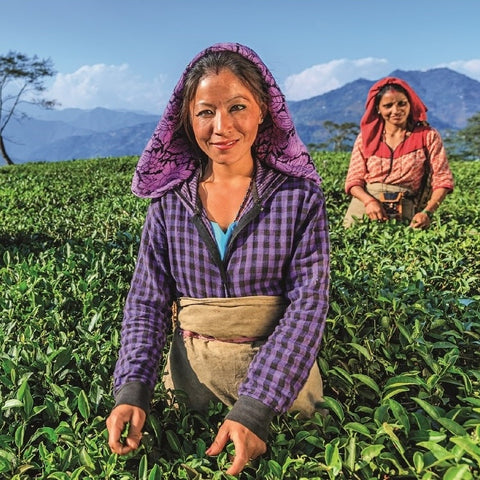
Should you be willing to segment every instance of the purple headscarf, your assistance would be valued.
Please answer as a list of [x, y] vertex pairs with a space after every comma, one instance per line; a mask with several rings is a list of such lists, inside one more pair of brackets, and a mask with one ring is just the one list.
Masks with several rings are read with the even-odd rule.
[[248, 47], [235, 43], [220, 43], [212, 46], [199, 53], [190, 63], [180, 78], [153, 135], [139, 159], [132, 182], [132, 192], [141, 198], [156, 198], [190, 177], [199, 164], [198, 150], [191, 143], [182, 129], [176, 131], [178, 115], [181, 109], [183, 99], [182, 95], [186, 73], [204, 55], [213, 51], [231, 51], [236, 52], [249, 60], [258, 67], [268, 87], [269, 102], [267, 106], [272, 122], [260, 128], [253, 146], [256, 158], [271, 167], [287, 175], [308, 178], [320, 183], [320, 179], [306, 147], [297, 134], [284, 97], [273, 76], [257, 54]]

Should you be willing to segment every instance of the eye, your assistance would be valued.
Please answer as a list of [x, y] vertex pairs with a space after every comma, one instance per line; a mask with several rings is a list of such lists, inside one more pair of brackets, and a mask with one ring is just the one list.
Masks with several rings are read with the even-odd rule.
[[386, 103], [388, 104], [384, 104], [383, 107], [384, 108], [388, 108], [386, 109], [392, 108], [393, 104], [394, 103]]
[[246, 107], [245, 105], [241, 104], [236, 104], [232, 106], [230, 110], [233, 112], [238, 111], [244, 110]]
[[404, 107], [408, 105], [408, 101], [404, 100], [403, 101], [399, 101], [398, 104], [399, 107]]
[[195, 114], [196, 117], [205, 117], [214, 115], [213, 111], [209, 109], [205, 109], [197, 112]]

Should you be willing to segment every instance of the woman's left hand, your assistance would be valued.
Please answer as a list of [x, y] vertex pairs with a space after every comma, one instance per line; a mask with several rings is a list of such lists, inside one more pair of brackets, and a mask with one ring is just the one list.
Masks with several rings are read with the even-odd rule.
[[239, 474], [244, 468], [248, 462], [258, 457], [266, 452], [266, 443], [250, 430], [241, 424], [232, 420], [227, 419], [221, 426], [213, 443], [206, 451], [207, 455], [218, 455], [225, 447], [228, 441], [232, 441], [235, 448], [235, 455], [232, 464], [226, 473], [234, 476]]
[[411, 221], [410, 226], [411, 227], [417, 229], [427, 229], [430, 225], [430, 219], [428, 215], [426, 213], [422, 212], [417, 212], [419, 213], [415, 214]]

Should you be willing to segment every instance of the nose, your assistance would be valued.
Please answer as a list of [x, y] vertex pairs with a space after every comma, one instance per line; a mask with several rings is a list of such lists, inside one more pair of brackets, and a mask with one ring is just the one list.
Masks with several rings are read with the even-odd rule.
[[214, 124], [214, 133], [218, 134], [222, 134], [229, 131], [231, 127], [232, 122], [231, 117], [228, 112], [218, 109], [215, 115]]

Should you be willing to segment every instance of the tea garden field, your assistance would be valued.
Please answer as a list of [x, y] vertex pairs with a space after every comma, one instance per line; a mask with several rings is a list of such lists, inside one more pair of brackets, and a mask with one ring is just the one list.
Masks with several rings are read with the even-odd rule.
[[[318, 360], [325, 383], [325, 406], [329, 413], [304, 421], [291, 414], [276, 418], [272, 424], [268, 452], [245, 469], [240, 479], [422, 479], [467, 480], [480, 478], [480, 163], [455, 161], [452, 165], [457, 187], [435, 215], [430, 230], [417, 232], [401, 224], [366, 223], [345, 231], [341, 222], [349, 201], [342, 189], [348, 163], [348, 154], [313, 153], [327, 200], [332, 246], [331, 301], [327, 327]], [[132, 274], [147, 203], [130, 194], [130, 184], [137, 157], [126, 157], [51, 163], [34, 163], [0, 168], [0, 479], [118, 479], [225, 479], [230, 450], [214, 458], [204, 455], [226, 411], [221, 405], [213, 405], [206, 416], [166, 403], [162, 385], [158, 385], [140, 449], [124, 459], [110, 453], [106, 440], [105, 420], [112, 406], [111, 378], [117, 355], [123, 304]]]

